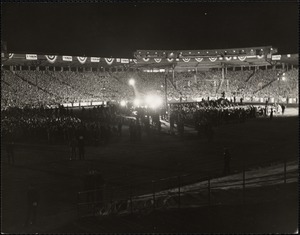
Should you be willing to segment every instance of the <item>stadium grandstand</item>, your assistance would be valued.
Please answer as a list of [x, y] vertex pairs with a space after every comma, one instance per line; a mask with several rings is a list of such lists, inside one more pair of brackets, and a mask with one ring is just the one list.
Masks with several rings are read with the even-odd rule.
[[[236, 231], [291, 231], [295, 223], [295, 186], [298, 180], [297, 143], [298, 87], [298, 54], [278, 55], [278, 50], [269, 45], [261, 47], [181, 51], [147, 50], [137, 50], [131, 58], [110, 58], [61, 55], [21, 54], [4, 51], [1, 55], [1, 134], [2, 154], [6, 156], [4, 172], [5, 184], [4, 204], [5, 230], [17, 233], [25, 219], [16, 217], [12, 212], [17, 207], [27, 219], [21, 230], [28, 232], [83, 232], [165, 232], [192, 232], [193, 228], [203, 232]], [[15, 193], [15, 187], [23, 189], [29, 182], [31, 193], [35, 185], [41, 192], [37, 226], [34, 217], [28, 226], [32, 211], [26, 215], [22, 194]], [[268, 215], [273, 219], [258, 227], [252, 225]], [[215, 218], [229, 225], [228, 227], [214, 226]], [[193, 220], [195, 214], [206, 223]], [[234, 230], [231, 226], [232, 220], [238, 221]], [[273, 217], [281, 221], [274, 225]], [[188, 217], [185, 227], [180, 224]], [[280, 220], [282, 213], [287, 220]], [[223, 213], [228, 210], [232, 217]], [[151, 225], [146, 221], [155, 221]]]
[[1, 81], [2, 85], [1, 108], [44, 105], [49, 106], [61, 105], [69, 107], [98, 105], [108, 102], [120, 103], [121, 101], [132, 102], [135, 98], [133, 90], [128, 86], [128, 79], [134, 78], [139, 91], [143, 94], [155, 92], [164, 97], [165, 103], [180, 102], [196, 102], [206, 98], [217, 99], [223, 96], [230, 100], [234, 98], [238, 100], [242, 98], [244, 102], [263, 103], [267, 100], [272, 103], [298, 103], [298, 54], [277, 55], [277, 49], [270, 46], [266, 47], [240, 48], [217, 50], [169, 51], [138, 51], [134, 53], [134, 58], [113, 58], [26, 54], [2, 53], [2, 72]]

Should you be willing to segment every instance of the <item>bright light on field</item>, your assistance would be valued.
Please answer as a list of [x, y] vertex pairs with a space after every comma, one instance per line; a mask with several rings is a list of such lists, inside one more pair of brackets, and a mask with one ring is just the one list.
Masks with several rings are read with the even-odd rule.
[[147, 96], [146, 96], [145, 100], [148, 106], [155, 109], [156, 108], [160, 107], [161, 106], [163, 102], [162, 98], [156, 95], [149, 95]]
[[135, 80], [134, 79], [130, 79], [129, 81], [129, 85], [134, 86], [135, 84]]
[[139, 106], [140, 102], [140, 100], [139, 99], [135, 99], [133, 103], [134, 103], [135, 106]]
[[120, 103], [120, 105], [124, 107], [126, 105], [126, 101], [122, 100]]

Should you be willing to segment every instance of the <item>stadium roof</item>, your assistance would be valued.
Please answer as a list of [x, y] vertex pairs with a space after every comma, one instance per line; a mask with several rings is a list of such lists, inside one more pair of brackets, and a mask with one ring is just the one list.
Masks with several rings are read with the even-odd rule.
[[172, 58], [141, 58], [137, 59], [119, 58], [86, 57], [78, 56], [45, 55], [27, 54], [18, 54], [10, 53], [6, 55], [1, 52], [1, 62], [2, 66], [31, 66], [35, 67], [39, 66], [60, 67], [108, 68], [122, 68], [126, 69], [130, 68], [139, 69], [160, 69], [173, 68], [177, 71], [181, 71], [193, 69], [206, 70], [213, 68], [230, 67], [253, 66], [264, 66], [284, 63], [287, 64], [298, 65], [298, 54], [276, 55], [236, 55], [216, 56], [212, 56]]

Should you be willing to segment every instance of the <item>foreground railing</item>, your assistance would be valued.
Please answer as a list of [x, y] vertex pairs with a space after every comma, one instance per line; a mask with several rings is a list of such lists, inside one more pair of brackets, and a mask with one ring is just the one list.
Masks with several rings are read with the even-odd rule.
[[[179, 175], [137, 184], [131, 184], [119, 187], [104, 186], [98, 189], [86, 191], [78, 192], [78, 199], [77, 208], [79, 217], [92, 216], [101, 215], [101, 216], [117, 214], [146, 213], [158, 209], [184, 208], [191, 207], [207, 206], [223, 204], [244, 204], [251, 201], [251, 196], [257, 200], [264, 200], [257, 195], [260, 193], [266, 193], [263, 189], [267, 186], [297, 182], [298, 178], [298, 164], [292, 164], [283, 161], [280, 168], [276, 168], [267, 173], [260, 172], [258, 176], [251, 176], [253, 171], [243, 169], [242, 171], [228, 176], [229, 177], [213, 178], [208, 176], [200, 179], [194, 183], [188, 183], [191, 177], [195, 180], [194, 174], [183, 174]], [[261, 190], [251, 190], [259, 187]]]

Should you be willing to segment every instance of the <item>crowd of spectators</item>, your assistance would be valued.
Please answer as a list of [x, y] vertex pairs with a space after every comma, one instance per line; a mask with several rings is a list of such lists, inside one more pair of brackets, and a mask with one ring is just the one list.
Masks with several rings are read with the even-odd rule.
[[68, 103], [88, 102], [97, 101], [112, 101], [119, 102], [122, 100], [133, 100], [135, 93], [133, 87], [128, 85], [128, 80], [132, 78], [136, 80], [135, 85], [136, 91], [142, 95], [155, 92], [163, 96], [165, 93], [165, 78], [167, 82], [167, 97], [178, 100], [182, 98], [186, 100], [198, 98], [217, 97], [221, 97], [221, 92], [226, 92], [226, 97], [239, 96], [254, 98], [263, 98], [274, 97], [279, 98], [298, 97], [298, 69], [292, 69], [285, 72], [285, 79], [281, 79], [284, 71], [280, 70], [258, 70], [228, 71], [222, 80], [222, 74], [220, 70], [209, 71], [205, 72], [175, 72], [174, 79], [171, 73], [149, 73], [140, 71], [132, 72], [97, 72], [87, 71], [83, 72], [63, 71], [43, 71], [33, 70], [13, 71], [1, 70], [1, 109], [5, 109], [9, 107], [35, 107]]
[[124, 122], [120, 115], [120, 111], [116, 105], [109, 105], [105, 107], [101, 106], [89, 109], [82, 108], [79, 110], [68, 109], [61, 107], [53, 109], [37, 108], [27, 108], [23, 109], [17, 108], [13, 108], [2, 111], [1, 118], [1, 132], [2, 138], [8, 142], [12, 140], [23, 141], [43, 141], [51, 144], [64, 143], [69, 143], [74, 138], [78, 138], [83, 135], [87, 143], [90, 144], [97, 145], [101, 142], [108, 143], [111, 136], [116, 135], [116, 127]]
[[267, 104], [259, 106], [249, 105], [245, 105], [242, 103], [234, 103], [229, 101], [228, 99], [221, 98], [217, 100], [202, 100], [201, 102], [185, 103], [178, 103], [170, 105], [170, 121], [171, 133], [174, 129], [176, 123], [177, 125], [178, 133], [183, 132], [184, 125], [189, 125], [194, 127], [198, 132], [198, 136], [201, 133], [206, 135], [210, 141], [212, 140], [214, 131], [213, 132], [213, 128], [224, 124], [235, 123], [243, 123], [248, 119], [252, 119], [261, 116], [270, 116], [270, 114], [282, 114], [285, 107], [284, 105], [276, 104]]

